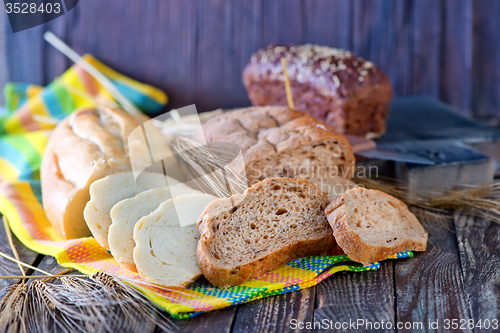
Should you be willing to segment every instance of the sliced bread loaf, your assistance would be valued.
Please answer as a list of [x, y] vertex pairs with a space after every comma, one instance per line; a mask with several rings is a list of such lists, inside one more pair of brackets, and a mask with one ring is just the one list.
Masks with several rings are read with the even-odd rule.
[[403, 202], [383, 192], [358, 187], [348, 191], [328, 206], [325, 212], [333, 229], [333, 234], [338, 244], [351, 259], [365, 264], [382, 260], [397, 253], [408, 250], [425, 251], [427, 242], [427, 234], [413, 213], [411, 213]]
[[355, 159], [349, 142], [332, 128], [310, 115], [294, 110], [279, 106], [267, 106], [265, 107], [254, 107], [230, 111], [209, 120], [203, 126], [203, 133], [197, 133], [197, 140], [202, 134], [208, 144], [215, 142], [230, 142], [240, 146], [245, 166], [246, 176], [250, 185], [271, 177], [294, 177], [305, 170], [309, 173], [328, 174], [350, 178], [354, 175]]
[[331, 227], [328, 223], [324, 210], [329, 202], [327, 196], [309, 181], [287, 178], [270, 178], [254, 185], [246, 190], [244, 194], [214, 201], [206, 208], [199, 220], [198, 226], [201, 236], [197, 252], [199, 265], [204, 275], [212, 284], [224, 288], [241, 284], [251, 278], [255, 277], [297, 258], [326, 253], [334, 244]]
[[178, 286], [185, 286], [197, 279], [202, 274], [197, 264], [196, 251], [199, 238], [199, 233], [196, 226], [196, 221], [207, 205], [217, 198], [206, 194], [179, 195], [176, 199], [170, 199], [163, 203], [152, 213], [140, 219], [134, 229], [134, 240], [136, 244], [133, 253], [134, 261], [140, 276], [149, 282], [165, 287]]
[[[111, 253], [120, 265], [132, 271], [137, 272], [133, 258], [133, 250], [136, 244], [133, 239], [134, 228], [137, 222], [143, 217], [148, 215], [157, 209], [161, 203], [172, 198], [170, 189], [166, 188], [157, 188], [142, 192], [131, 198], [125, 199], [114, 205], [110, 212], [112, 223], [109, 229], [108, 242]], [[185, 189], [182, 193], [175, 194], [196, 194], [200, 192], [182, 184], [176, 185], [180, 190]]]
[[[102, 247], [109, 250], [108, 235], [109, 228], [112, 222], [110, 212], [114, 205], [124, 199], [132, 197], [145, 190], [156, 188], [167, 187], [165, 176], [163, 174], [143, 172], [140, 177], [140, 183], [136, 182], [132, 172], [120, 172], [105, 177], [92, 183], [90, 187], [90, 200], [86, 205], [84, 211], [84, 218], [94, 237]], [[179, 182], [169, 177], [168, 184], [180, 184]]]

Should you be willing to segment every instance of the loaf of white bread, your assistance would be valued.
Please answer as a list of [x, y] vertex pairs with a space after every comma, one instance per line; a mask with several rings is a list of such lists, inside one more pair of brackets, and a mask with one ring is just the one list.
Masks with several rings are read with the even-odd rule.
[[41, 182], [43, 205], [47, 216], [52, 225], [63, 238], [68, 239], [91, 236], [90, 230], [84, 220], [83, 213], [84, 208], [90, 198], [89, 191], [90, 186], [93, 182], [113, 173], [130, 170], [127, 138], [133, 129], [140, 125], [136, 119], [123, 110], [104, 107], [100, 107], [92, 109], [81, 109], [76, 111], [59, 123], [51, 135], [43, 156], [41, 167]]

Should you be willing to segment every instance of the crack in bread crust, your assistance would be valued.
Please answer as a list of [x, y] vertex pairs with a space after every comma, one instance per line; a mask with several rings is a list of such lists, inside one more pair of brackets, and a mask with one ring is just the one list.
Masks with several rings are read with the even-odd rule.
[[109, 174], [131, 169], [128, 153], [127, 137], [133, 129], [141, 124], [124, 110], [100, 107], [96, 109], [81, 109], [74, 112], [60, 123], [51, 135], [42, 159], [41, 170], [41, 181], [43, 205], [48, 218], [56, 230], [63, 238], [68, 239], [90, 236], [91, 234], [83, 218], [83, 210], [90, 197], [89, 188], [91, 183]]
[[[216, 142], [232, 142], [241, 148], [250, 185], [269, 177], [293, 177], [299, 172], [291, 170], [296, 167], [315, 168], [322, 167], [324, 175], [337, 173], [339, 177], [351, 178], [354, 172], [355, 159], [348, 141], [333, 129], [310, 115], [283, 107], [256, 107], [231, 111], [210, 120], [202, 127], [207, 143]], [[286, 174], [281, 170], [287, 170]]]

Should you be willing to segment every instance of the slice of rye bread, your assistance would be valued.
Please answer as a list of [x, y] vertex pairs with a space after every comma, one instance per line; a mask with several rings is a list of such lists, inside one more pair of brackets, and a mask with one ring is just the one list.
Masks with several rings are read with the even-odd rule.
[[415, 216], [403, 202], [383, 192], [358, 187], [348, 191], [328, 206], [325, 212], [333, 229], [333, 234], [338, 244], [350, 258], [366, 265], [372, 262], [383, 260], [397, 253], [408, 250], [425, 251], [428, 235]]
[[335, 243], [332, 232], [324, 211], [329, 202], [327, 196], [313, 184], [304, 180], [285, 178], [269, 178], [248, 188], [244, 194], [235, 195], [230, 198], [216, 200], [207, 206], [199, 219], [198, 226], [201, 235], [197, 251], [198, 263], [202, 272], [211, 283], [218, 287], [224, 288], [240, 284], [297, 258], [325, 254]]

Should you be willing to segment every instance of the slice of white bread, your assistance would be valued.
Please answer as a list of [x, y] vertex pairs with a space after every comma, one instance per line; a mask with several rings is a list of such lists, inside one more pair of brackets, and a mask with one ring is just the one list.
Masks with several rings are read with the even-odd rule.
[[[136, 183], [132, 172], [120, 172], [105, 177], [92, 183], [90, 187], [90, 200], [86, 205], [84, 211], [84, 218], [93, 236], [102, 247], [109, 250], [108, 237], [109, 228], [112, 222], [110, 212], [114, 205], [124, 199], [133, 197], [139, 193], [149, 189], [156, 188], [167, 187], [165, 176], [158, 173], [143, 172]], [[169, 177], [168, 184], [181, 184], [174, 179]]]
[[304, 180], [285, 178], [270, 178], [254, 185], [245, 191], [243, 195], [239, 194], [227, 199], [220, 199], [213, 202], [206, 208], [199, 220], [198, 226], [201, 236], [197, 252], [199, 265], [206, 278], [215, 286], [224, 288], [241, 284], [251, 278], [255, 277], [297, 258], [324, 254], [335, 244], [331, 229], [324, 211], [329, 202], [327, 196], [313, 184]]
[[[133, 239], [134, 228], [137, 222], [143, 217], [148, 215], [157, 209], [161, 203], [172, 198], [170, 189], [166, 188], [157, 188], [142, 192], [131, 198], [125, 199], [114, 205], [110, 212], [112, 223], [109, 229], [108, 242], [111, 253], [120, 265], [132, 271], [137, 272], [133, 257], [133, 250], [136, 244]], [[195, 190], [188, 186], [180, 184], [176, 186], [175, 195], [189, 194], [201, 194], [202, 192]]]
[[328, 206], [325, 212], [333, 229], [333, 234], [338, 244], [350, 258], [366, 265], [372, 262], [383, 260], [397, 253], [408, 250], [425, 251], [428, 235], [413, 213], [411, 213], [403, 202], [383, 192], [360, 187], [349, 190]]
[[[197, 261], [196, 252], [199, 236], [196, 223], [200, 215], [208, 204], [217, 198], [207, 194], [191, 194], [189, 195], [182, 195], [176, 198], [165, 201], [153, 213], [140, 219], [134, 229], [134, 240], [136, 244], [133, 255], [137, 270], [142, 278], [151, 283], [165, 287], [178, 286], [185, 286], [197, 279], [201, 274]], [[186, 227], [181, 227], [181, 221]]]
[[328, 196], [330, 202], [334, 201], [341, 195], [347, 191], [358, 186], [356, 183], [351, 180], [345, 178], [339, 177], [335, 177], [325, 176], [325, 177], [310, 175], [304, 175], [301, 174], [293, 178], [300, 179], [304, 179], [314, 184]]

